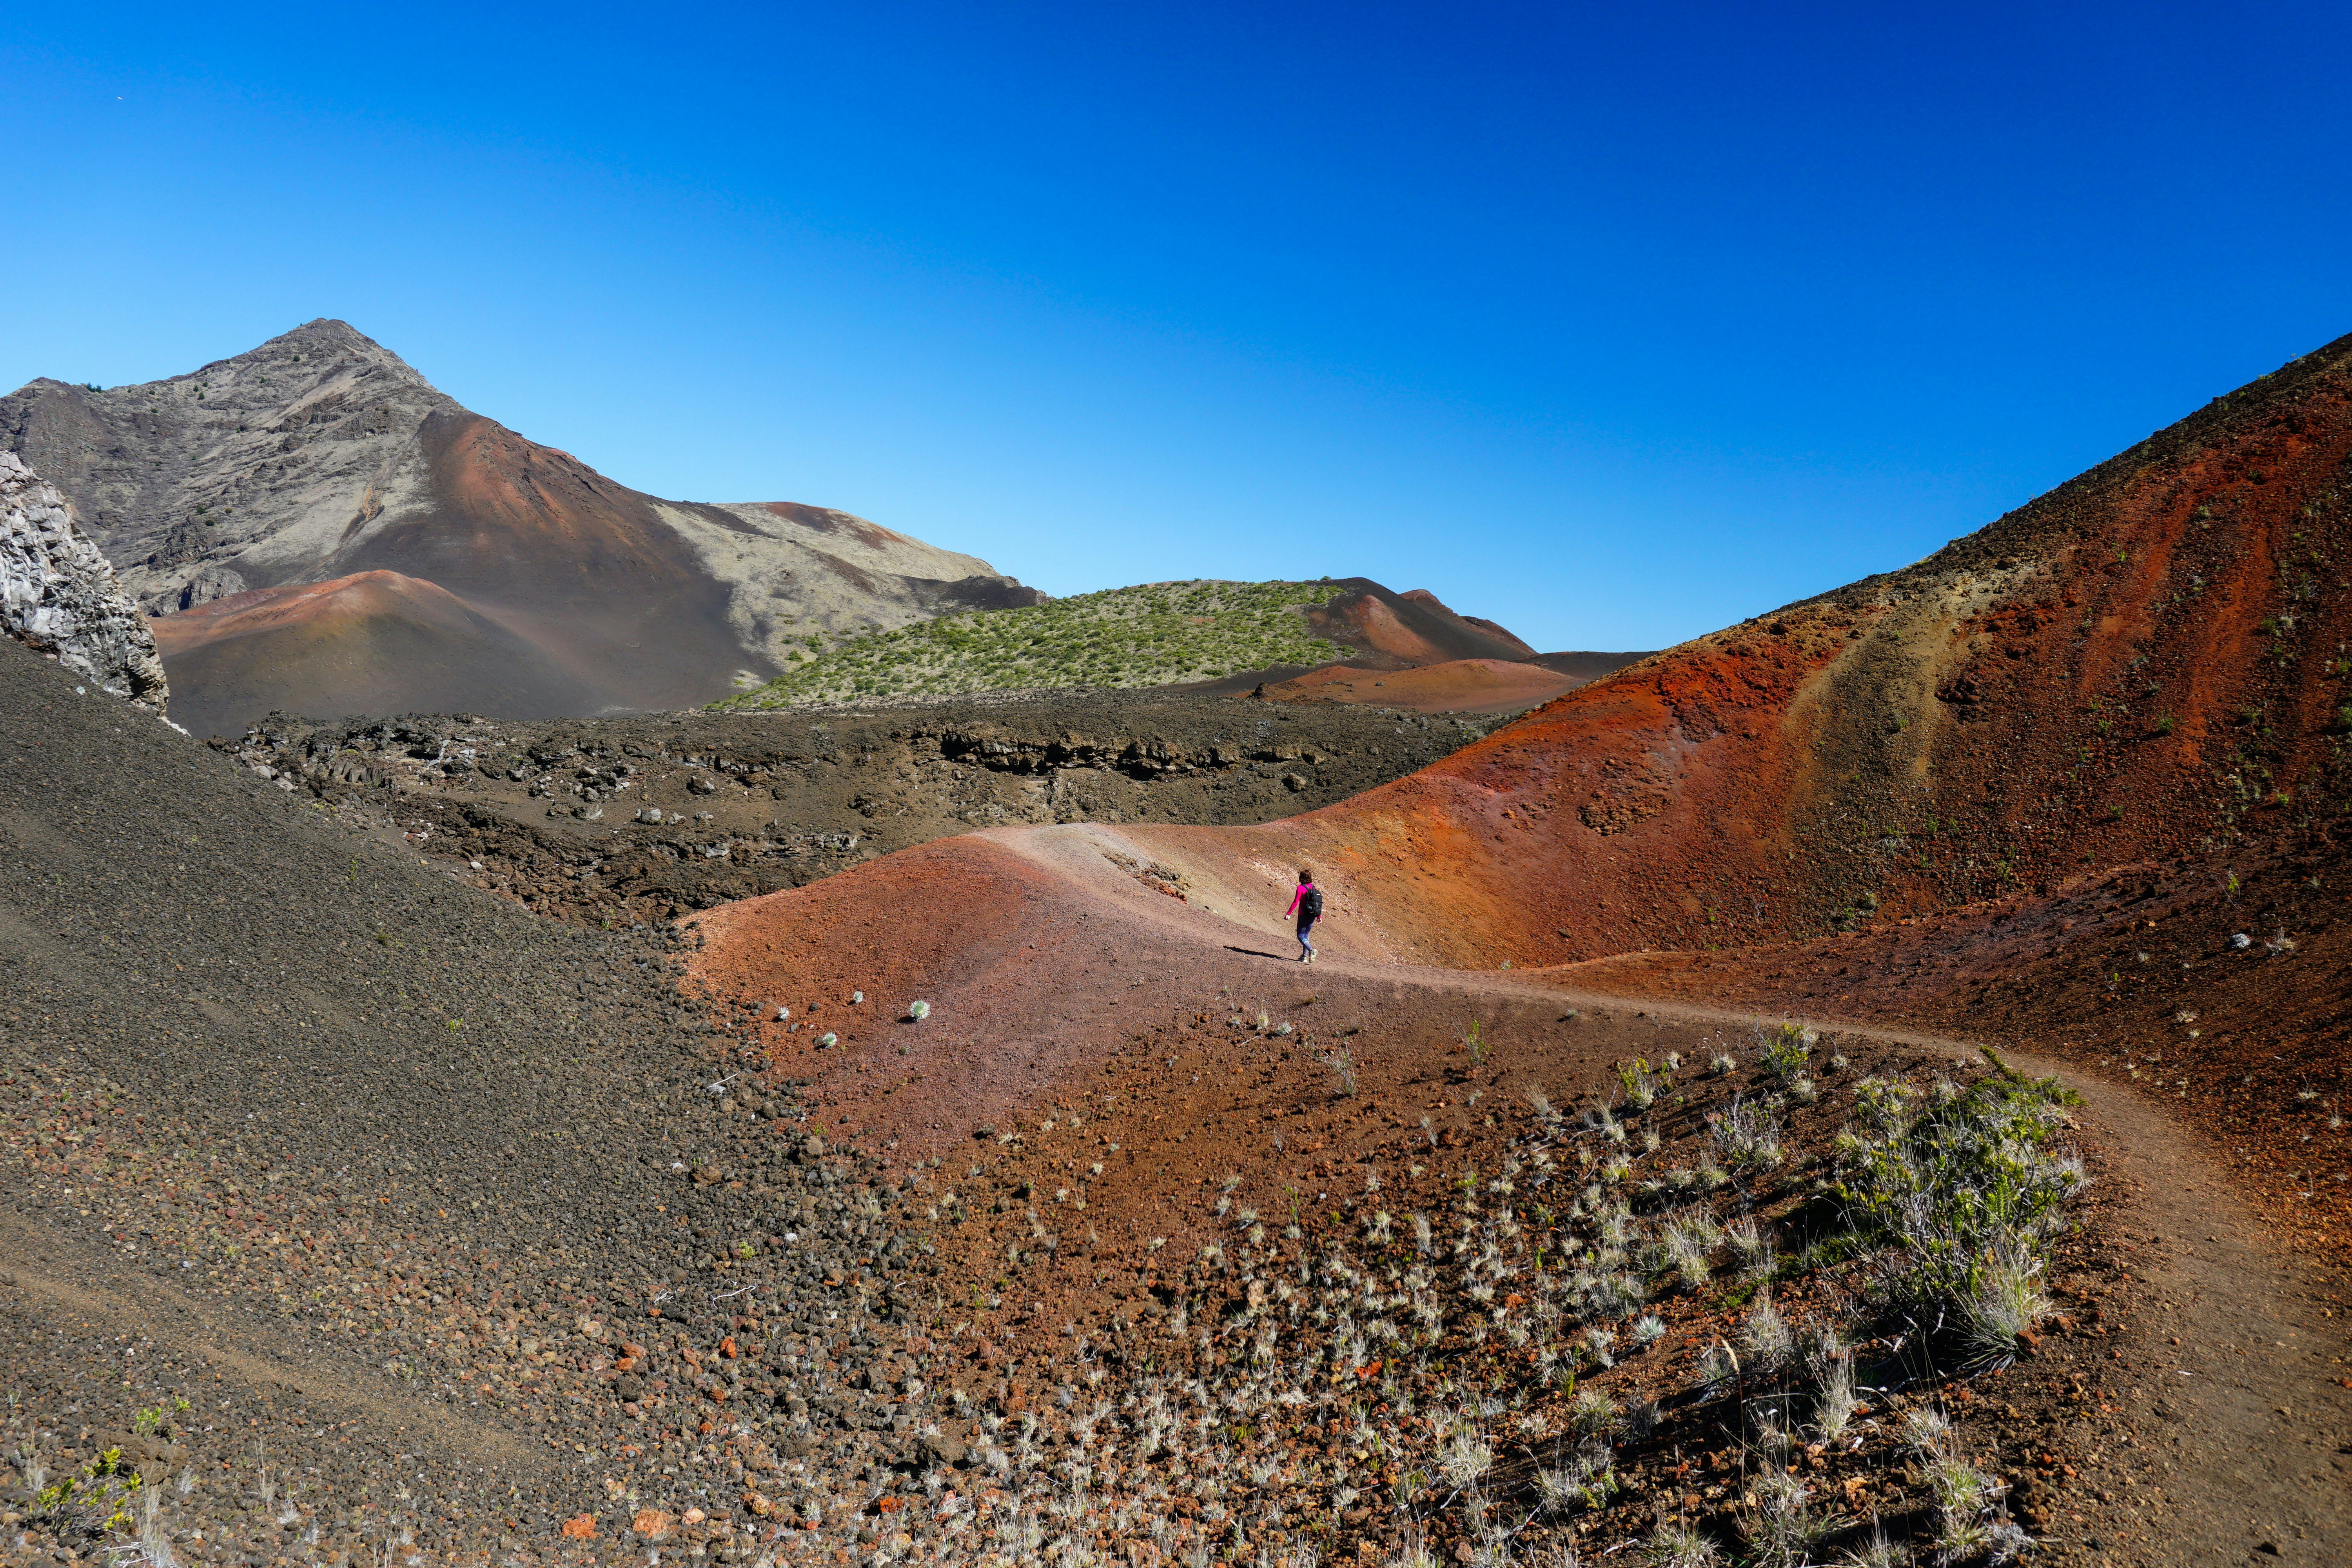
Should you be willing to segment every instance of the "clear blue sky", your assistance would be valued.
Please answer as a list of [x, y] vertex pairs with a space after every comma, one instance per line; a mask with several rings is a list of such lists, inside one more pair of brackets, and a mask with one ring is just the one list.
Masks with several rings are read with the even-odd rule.
[[826, 503], [976, 554], [1057, 595], [1168, 577], [1367, 574], [1498, 619], [1545, 648], [1658, 647], [1927, 552], [2226, 390], [2352, 329], [2352, 9], [2342, 5], [57, 5], [12, 11], [0, 50], [10, 94], [8, 296], [0, 384], [47, 374], [112, 384], [185, 371], [321, 314], [351, 320], [468, 405], [659, 495]]

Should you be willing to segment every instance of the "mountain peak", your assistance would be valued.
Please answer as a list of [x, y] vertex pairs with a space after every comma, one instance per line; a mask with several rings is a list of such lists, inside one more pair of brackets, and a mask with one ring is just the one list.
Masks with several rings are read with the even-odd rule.
[[331, 379], [339, 370], [374, 374], [375, 379], [394, 381], [442, 396], [424, 376], [398, 355], [341, 320], [320, 317], [270, 339], [250, 350], [210, 363], [196, 371], [151, 385], [174, 385], [246, 372], [281, 369], [296, 376], [316, 382]]
[[[381, 698], [402, 708], [487, 707], [491, 689], [514, 713], [677, 707], [725, 695], [738, 673], [771, 674], [812, 639], [887, 627], [933, 615], [1034, 597], [985, 563], [822, 509], [679, 504], [635, 491], [457, 404], [390, 351], [341, 320], [321, 317], [187, 374], [103, 391], [40, 380], [0, 399], [0, 449], [20, 451], [62, 494], [143, 609], [167, 617], [231, 595], [265, 595], [289, 615], [306, 585], [386, 570], [425, 584], [499, 631], [468, 633], [415, 595], [343, 594], [322, 626], [368, 626], [367, 637], [287, 639], [261, 636], [264, 616], [215, 624], [177, 705], [187, 723], [233, 728], [271, 708]], [[198, 651], [181, 627], [168, 634], [184, 663]], [[546, 679], [505, 680], [532, 659]]]

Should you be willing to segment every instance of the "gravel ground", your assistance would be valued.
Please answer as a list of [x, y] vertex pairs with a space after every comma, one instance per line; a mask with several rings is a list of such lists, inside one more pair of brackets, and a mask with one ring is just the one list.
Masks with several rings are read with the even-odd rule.
[[[1115, 921], [1026, 984], [1031, 1017], [1016, 1043], [1070, 1055], [979, 1126], [982, 1082], [960, 1081], [961, 1121], [891, 1103], [926, 1064], [887, 1044], [885, 957], [835, 931], [790, 997], [730, 991], [689, 1013], [676, 984], [695, 935], [540, 921], [377, 826], [200, 746], [16, 647], [0, 647], [0, 1563], [91, 1561], [136, 1538], [154, 1563], [842, 1562], [900, 1555], [1027, 1562], [1046, 1530], [1140, 1563], [1159, 1534], [1247, 1538], [1249, 1553], [1369, 1539], [1394, 1468], [1365, 1464], [1370, 1371], [1297, 1391], [1292, 1423], [1248, 1403], [1247, 1359], [1210, 1331], [1248, 1301], [1250, 1259], [1309, 1275], [1326, 1304], [1371, 1284], [1309, 1256], [1387, 1240], [1382, 1217], [1469, 1205], [1463, 1161], [1510, 1175], [1517, 1144], [1557, 1137], [1523, 1079], [1589, 1083], [1677, 1022], [1602, 1007], [1587, 1019], [1529, 980], [1334, 963], [1309, 989], [1287, 963], [1244, 989], [1290, 993], [1278, 1023], [1223, 1002], [1266, 956], [1237, 944], [1162, 954]], [[2249, 1337], [2314, 1338], [2292, 1301], [2231, 1317], [2255, 1260], [2234, 1255], [2217, 1192], [2148, 1196], [2148, 1176], [2192, 1164], [2152, 1117], [2091, 1153], [2104, 1178], [2050, 1283], [2060, 1311], [2036, 1357], [1997, 1377], [1889, 1390], [1886, 1416], [1940, 1407], [2053, 1559], [2155, 1563], [2211, 1559], [2217, 1543], [2313, 1562], [2338, 1531], [2307, 1366], [2231, 1365]], [[1727, 1538], [1753, 1528], [1752, 1459], [1675, 1415], [1688, 1358], [1748, 1310], [1728, 1277], [1661, 1303], [1658, 1347], [1593, 1375], [1591, 1393], [1643, 1417], [1612, 1440], [1626, 1494], [1572, 1527], [1595, 1551], [1675, 1507]], [[1381, 1396], [1467, 1412], [1458, 1376], [1500, 1377], [1496, 1472], [1523, 1492], [1579, 1410], [1512, 1381], [1521, 1346], [1465, 1316], [1466, 1341]], [[1847, 1532], [1919, 1514], [1918, 1479], [1869, 1425], [1862, 1447], [1787, 1461]], [[132, 1470], [147, 1481], [111, 1530], [40, 1496], [69, 1479], [99, 1491]], [[1790, 1123], [1791, 1181], [1755, 1212], [1805, 1200], [1797, 1174], [1838, 1118], [1829, 1100]], [[1436, 1045], [1468, 1005], [1511, 1057], [1492, 1068]], [[1662, 1156], [1706, 1143], [1696, 1091], [1655, 1120]], [[895, 1116], [934, 1134], [829, 1147], [833, 1129]], [[1151, 1447], [1157, 1398], [1185, 1405], [1187, 1460]], [[946, 1017], [972, 1014], [987, 977], [971, 968], [934, 995]], [[1362, 1096], [1333, 1093], [1331, 1045], [1361, 1054]], [[1441, 1291], [1507, 1313], [1521, 1301], [1463, 1275]], [[941, 844], [834, 884], [845, 890], [958, 848]], [[1200, 1232], [1222, 1232], [1244, 1266], [1238, 1286]], [[1509, 1247], [1531, 1212], [1478, 1212]], [[1189, 1403], [1239, 1393], [1245, 1424]], [[1039, 988], [1093, 1023], [1036, 1016]], [[1852, 1072], [1893, 1058], [1855, 1032]], [[839, 1048], [793, 1051], [820, 1016]], [[1098, 1187], [1111, 1163], [1157, 1180]], [[1105, 1073], [1148, 1067], [1132, 1097]], [[2237, 1460], [2192, 1445], [2200, 1421]]]
[[739, 1478], [829, 1432], [883, 1425], [851, 1378], [900, 1342], [886, 1321], [920, 1281], [919, 1247], [886, 1247], [877, 1219], [899, 1194], [872, 1161], [812, 1152], [771, 1092], [729, 1078], [717, 1041], [676, 1005], [667, 939], [546, 923], [289, 794], [12, 645], [0, 647], [0, 1391], [11, 1399], [0, 1560], [95, 1550], [94, 1537], [33, 1532], [32, 1481], [67, 1478], [112, 1443], [169, 1479], [158, 1524], [183, 1561], [404, 1560], [570, 1546], [563, 1522], [620, 1506], [688, 1554], [738, 1555], [754, 1525]]

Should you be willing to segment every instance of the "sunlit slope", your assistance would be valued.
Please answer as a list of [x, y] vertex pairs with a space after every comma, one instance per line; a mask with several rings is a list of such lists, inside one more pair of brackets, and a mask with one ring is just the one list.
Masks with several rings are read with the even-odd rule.
[[881, 697], [1066, 687], [1138, 688], [1212, 679], [1239, 671], [1282, 666], [1312, 666], [1344, 658], [1352, 650], [1317, 634], [1302, 613], [1330, 599], [1339, 589], [1331, 581], [1247, 583], [1200, 580], [1120, 588], [1023, 607], [954, 615], [835, 643], [814, 638], [783, 676], [716, 706], [743, 710]]

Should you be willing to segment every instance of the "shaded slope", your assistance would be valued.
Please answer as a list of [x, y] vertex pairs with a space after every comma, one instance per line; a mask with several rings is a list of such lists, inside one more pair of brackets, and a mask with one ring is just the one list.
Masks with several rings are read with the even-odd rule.
[[[0, 443], [53, 476], [80, 521], [151, 616], [183, 611], [224, 595], [386, 570], [436, 583], [497, 619], [594, 697], [585, 707], [511, 710], [520, 717], [685, 706], [725, 693], [740, 676], [772, 674], [804, 639], [890, 626], [948, 611], [1034, 602], [1041, 597], [973, 557], [941, 550], [837, 511], [787, 503], [724, 506], [660, 500], [610, 480], [569, 454], [540, 445], [459, 406], [394, 354], [340, 321], [318, 321], [183, 377], [102, 391], [41, 379], [0, 400]], [[238, 692], [278, 692], [231, 715], [239, 723], [336, 679], [331, 672], [259, 666], [236, 672]], [[399, 710], [430, 706], [423, 689], [390, 704]], [[191, 689], [198, 705], [229, 710]]]
[[381, 569], [319, 583], [240, 593], [152, 623], [163, 655], [194, 695], [182, 700], [178, 719], [196, 736], [237, 731], [256, 708], [331, 716], [401, 711], [413, 703], [429, 711], [509, 714], [593, 710], [605, 700], [599, 689], [559, 666], [550, 653], [434, 583]]
[[[383, 569], [431, 581], [501, 618], [603, 700], [593, 708], [485, 709], [494, 713], [541, 718], [611, 707], [674, 709], [705, 697], [743, 666], [747, 658], [726, 617], [730, 588], [706, 573], [692, 544], [656, 516], [653, 500], [606, 479], [566, 454], [538, 446], [478, 416], [452, 411], [429, 416], [418, 432], [437, 504], [354, 533], [325, 563], [337, 574]], [[399, 708], [437, 710], [439, 706], [418, 700]]]
[[0, 1352], [8, 1371], [8, 1561], [63, 1560], [102, 1544], [43, 1516], [20, 1479], [37, 1463], [60, 1480], [110, 1445], [136, 1457], [156, 1421], [197, 1485], [156, 1489], [176, 1561], [456, 1562], [571, 1547], [558, 1526], [603, 1512], [602, 1538], [626, 1534], [643, 1500], [670, 1551], [735, 1558], [760, 1521], [739, 1503], [749, 1434], [755, 1465], [796, 1444], [847, 1471], [903, 1458], [876, 1450], [887, 1395], [847, 1386], [899, 1344], [885, 1321], [921, 1261], [908, 1247], [875, 1258], [865, 1212], [898, 1200], [872, 1161], [812, 1158], [780, 1140], [773, 1100], [708, 1091], [742, 1078], [719, 1040], [677, 1007], [669, 936], [556, 926], [426, 866], [394, 837], [349, 832], [324, 813], [10, 642], [0, 642]]

